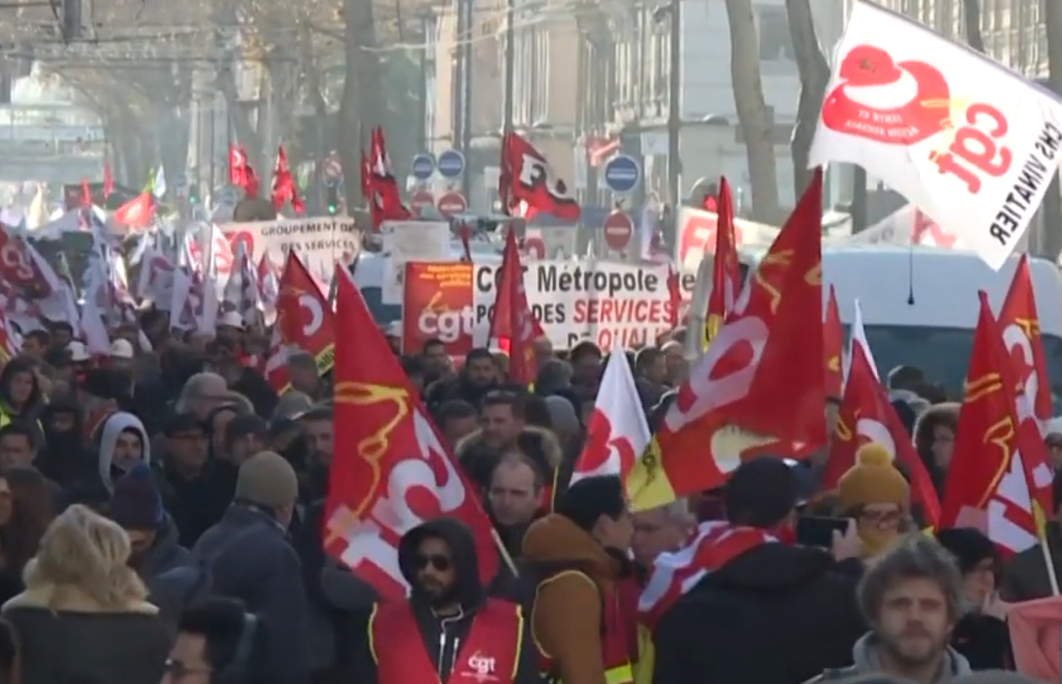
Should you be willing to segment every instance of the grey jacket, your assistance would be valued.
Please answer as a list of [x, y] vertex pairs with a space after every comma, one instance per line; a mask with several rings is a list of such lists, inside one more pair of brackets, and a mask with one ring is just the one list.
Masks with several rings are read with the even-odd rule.
[[[860, 676], [860, 675], [883, 674], [878, 653], [876, 635], [872, 631], [859, 639], [853, 647], [853, 665], [845, 668], [827, 670], [821, 675], [810, 680], [804, 684], [815, 684]], [[940, 672], [934, 680], [935, 683], [949, 682], [960, 676], [972, 673], [968, 660], [948, 645], [945, 652], [945, 658]]]

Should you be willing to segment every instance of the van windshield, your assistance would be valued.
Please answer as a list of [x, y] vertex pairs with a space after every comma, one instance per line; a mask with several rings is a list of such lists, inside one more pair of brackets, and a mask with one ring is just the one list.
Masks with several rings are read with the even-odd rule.
[[[963, 395], [963, 386], [972, 349], [974, 330], [927, 327], [870, 325], [866, 327], [868, 341], [878, 367], [879, 374], [883, 377], [893, 368], [900, 365], [911, 365], [924, 371], [928, 380], [943, 385], [951, 399], [960, 399]], [[1041, 339], [1044, 348], [1056, 414], [1062, 409], [1062, 338], [1044, 334]]]
[[401, 305], [386, 304], [382, 302], [382, 289], [378, 287], [361, 287], [360, 291], [372, 316], [377, 324], [383, 326], [401, 320], [402, 310]]

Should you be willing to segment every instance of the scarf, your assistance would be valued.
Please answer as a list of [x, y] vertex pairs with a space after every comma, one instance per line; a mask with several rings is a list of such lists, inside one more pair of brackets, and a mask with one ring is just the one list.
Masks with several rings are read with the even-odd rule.
[[696, 535], [686, 547], [676, 552], [662, 554], [656, 559], [638, 603], [639, 620], [653, 633], [663, 616], [681, 598], [709, 574], [718, 570], [734, 559], [767, 543], [779, 542], [778, 538], [759, 528], [734, 525], [726, 521], [710, 521], [699, 525]]

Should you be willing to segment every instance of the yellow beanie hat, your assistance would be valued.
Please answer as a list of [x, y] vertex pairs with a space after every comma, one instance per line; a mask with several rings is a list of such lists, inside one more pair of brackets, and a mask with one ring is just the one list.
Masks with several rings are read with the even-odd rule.
[[892, 464], [892, 456], [884, 446], [878, 443], [869, 443], [860, 447], [856, 453], [856, 464], [841, 477], [838, 484], [839, 505], [842, 512], [847, 512], [859, 507], [872, 504], [896, 504], [904, 508], [908, 506], [910, 495], [910, 486], [898, 469]]

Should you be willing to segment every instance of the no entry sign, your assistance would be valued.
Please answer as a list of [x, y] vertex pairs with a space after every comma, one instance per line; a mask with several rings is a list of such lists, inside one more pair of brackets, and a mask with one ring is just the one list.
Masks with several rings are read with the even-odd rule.
[[624, 212], [616, 210], [610, 213], [606, 218], [603, 225], [604, 235], [607, 246], [611, 249], [617, 251], [625, 250], [628, 246], [631, 240], [633, 233], [633, 223], [630, 217]]
[[444, 216], [449, 217], [453, 215], [463, 213], [467, 208], [467, 202], [464, 196], [459, 192], [454, 191], [446, 193], [439, 198], [437, 205], [439, 212]]

